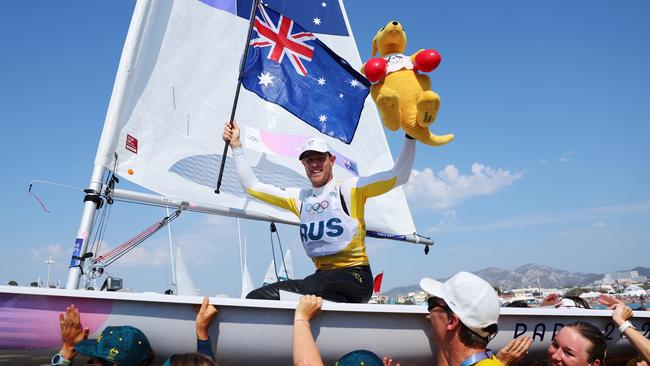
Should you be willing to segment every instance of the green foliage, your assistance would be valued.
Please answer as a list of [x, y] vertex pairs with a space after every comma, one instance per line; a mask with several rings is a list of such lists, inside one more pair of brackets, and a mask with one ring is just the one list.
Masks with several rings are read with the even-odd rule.
[[7, 285], [12, 286], [18, 286], [18, 285], [17, 281], [13, 280], [10, 281], [9, 282], [8, 280]]
[[30, 285], [32, 287], [38, 287], [38, 282], [34, 281], [35, 282], [31, 282]]

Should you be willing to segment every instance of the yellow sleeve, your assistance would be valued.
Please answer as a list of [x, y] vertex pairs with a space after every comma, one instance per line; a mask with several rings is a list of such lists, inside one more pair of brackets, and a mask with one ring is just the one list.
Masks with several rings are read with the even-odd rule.
[[259, 183], [251, 187], [246, 187], [247, 193], [253, 197], [274, 206], [291, 211], [298, 217], [300, 217], [300, 209], [298, 204], [297, 195], [293, 195], [291, 190], [283, 190], [271, 185], [260, 183]]
[[274, 206], [291, 211], [297, 216], [300, 216], [298, 200], [300, 189], [282, 189], [273, 185], [260, 182], [257, 178], [245, 159], [244, 153], [242, 147], [232, 148], [235, 166], [240, 182], [243, 186], [248, 194], [255, 198]]

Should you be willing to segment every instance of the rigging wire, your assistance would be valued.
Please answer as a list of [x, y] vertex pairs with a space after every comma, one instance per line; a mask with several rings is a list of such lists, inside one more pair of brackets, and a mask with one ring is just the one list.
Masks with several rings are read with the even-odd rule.
[[287, 278], [290, 279], [288, 271], [286, 266], [286, 262], [284, 256], [284, 252], [282, 246], [280, 237], [276, 225], [272, 222], [270, 225], [271, 245], [273, 256], [274, 269], [275, 271], [277, 281], [279, 282], [280, 278], [278, 274], [275, 257], [274, 248], [273, 234], [275, 231], [278, 242], [282, 264], [282, 268], [284, 268], [284, 272]]
[[274, 248], [273, 233], [275, 229], [275, 227], [274, 223], [270, 223], [270, 240], [272, 252], [273, 261], [273, 265], [276, 278], [276, 282], [279, 282], [279, 275], [277, 269], [277, 264], [275, 256]]

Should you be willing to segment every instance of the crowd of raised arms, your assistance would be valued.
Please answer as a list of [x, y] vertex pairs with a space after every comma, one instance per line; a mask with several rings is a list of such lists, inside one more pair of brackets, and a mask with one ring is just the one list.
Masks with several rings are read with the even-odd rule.
[[[499, 302], [494, 289], [480, 277], [467, 272], [459, 272], [443, 283], [429, 278], [422, 279], [419, 286], [430, 295], [427, 301], [430, 329], [427, 333], [438, 350], [435, 363], [440, 366], [471, 366], [526, 365], [526, 356], [533, 342], [528, 336], [522, 336], [515, 339], [496, 353], [488, 348], [490, 340], [498, 333]], [[52, 359], [52, 365], [71, 365], [79, 355], [87, 361], [87, 365], [145, 366], [153, 364], [156, 356], [145, 334], [137, 328], [130, 326], [110, 326], [105, 328], [97, 339], [88, 339], [88, 329], [83, 327], [78, 309], [71, 304], [60, 317], [62, 344], [59, 352]], [[588, 322], [578, 321], [564, 326], [553, 339], [547, 349], [548, 363], [554, 366], [605, 366], [606, 339], [602, 331]], [[323, 298], [313, 295], [302, 295], [296, 307], [293, 328], [293, 364], [303, 366], [324, 365], [310, 326], [310, 321], [322, 311]], [[217, 365], [208, 330], [218, 314], [218, 310], [205, 296], [196, 316], [196, 352], [171, 355], [165, 358], [163, 365], [191, 365], [204, 366]], [[599, 302], [612, 310], [612, 319], [625, 339], [634, 347], [638, 355], [627, 363], [631, 366], [648, 366], [650, 359], [650, 341], [632, 326], [629, 320], [633, 315], [632, 310], [620, 300], [603, 294]], [[378, 365], [399, 365], [399, 360], [392, 360], [388, 354], [381, 357], [370, 351], [360, 349], [340, 356], [336, 366], [357, 365], [371, 366]]]

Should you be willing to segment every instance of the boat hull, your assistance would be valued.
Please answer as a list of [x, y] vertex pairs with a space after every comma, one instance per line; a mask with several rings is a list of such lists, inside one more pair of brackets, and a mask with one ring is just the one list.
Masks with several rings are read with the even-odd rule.
[[[194, 296], [174, 296], [151, 293], [123, 293], [0, 286], [0, 363], [9, 362], [13, 365], [47, 364], [60, 345], [58, 315], [71, 303], [80, 309], [82, 324], [90, 329], [90, 338], [96, 338], [103, 328], [110, 325], [130, 325], [140, 328], [148, 336], [157, 356], [157, 362], [163, 362], [170, 354], [196, 351], [195, 325], [195, 306], [201, 303], [201, 298]], [[406, 365], [435, 365], [435, 348], [428, 338], [429, 324], [425, 317], [427, 310], [420, 306], [325, 303], [321, 314], [311, 322], [312, 330], [326, 364], [332, 364], [341, 355], [356, 349], [368, 349], [380, 355], [387, 355]], [[210, 330], [214, 352], [220, 365], [236, 365], [256, 363], [271, 365], [291, 365], [292, 327], [295, 302], [233, 299], [216, 297], [209, 300], [219, 308], [219, 314]], [[608, 350], [609, 364], [621, 362], [632, 356], [634, 352], [626, 340], [622, 339], [611, 320], [611, 312], [603, 310], [563, 309], [525, 309], [503, 308], [499, 324], [500, 332], [489, 346], [496, 351], [518, 336], [527, 335], [534, 340], [528, 361], [544, 360], [546, 347], [562, 325], [578, 320], [589, 321], [603, 330], [608, 337]], [[647, 336], [650, 331], [650, 316], [644, 312], [636, 312], [632, 322]]]

